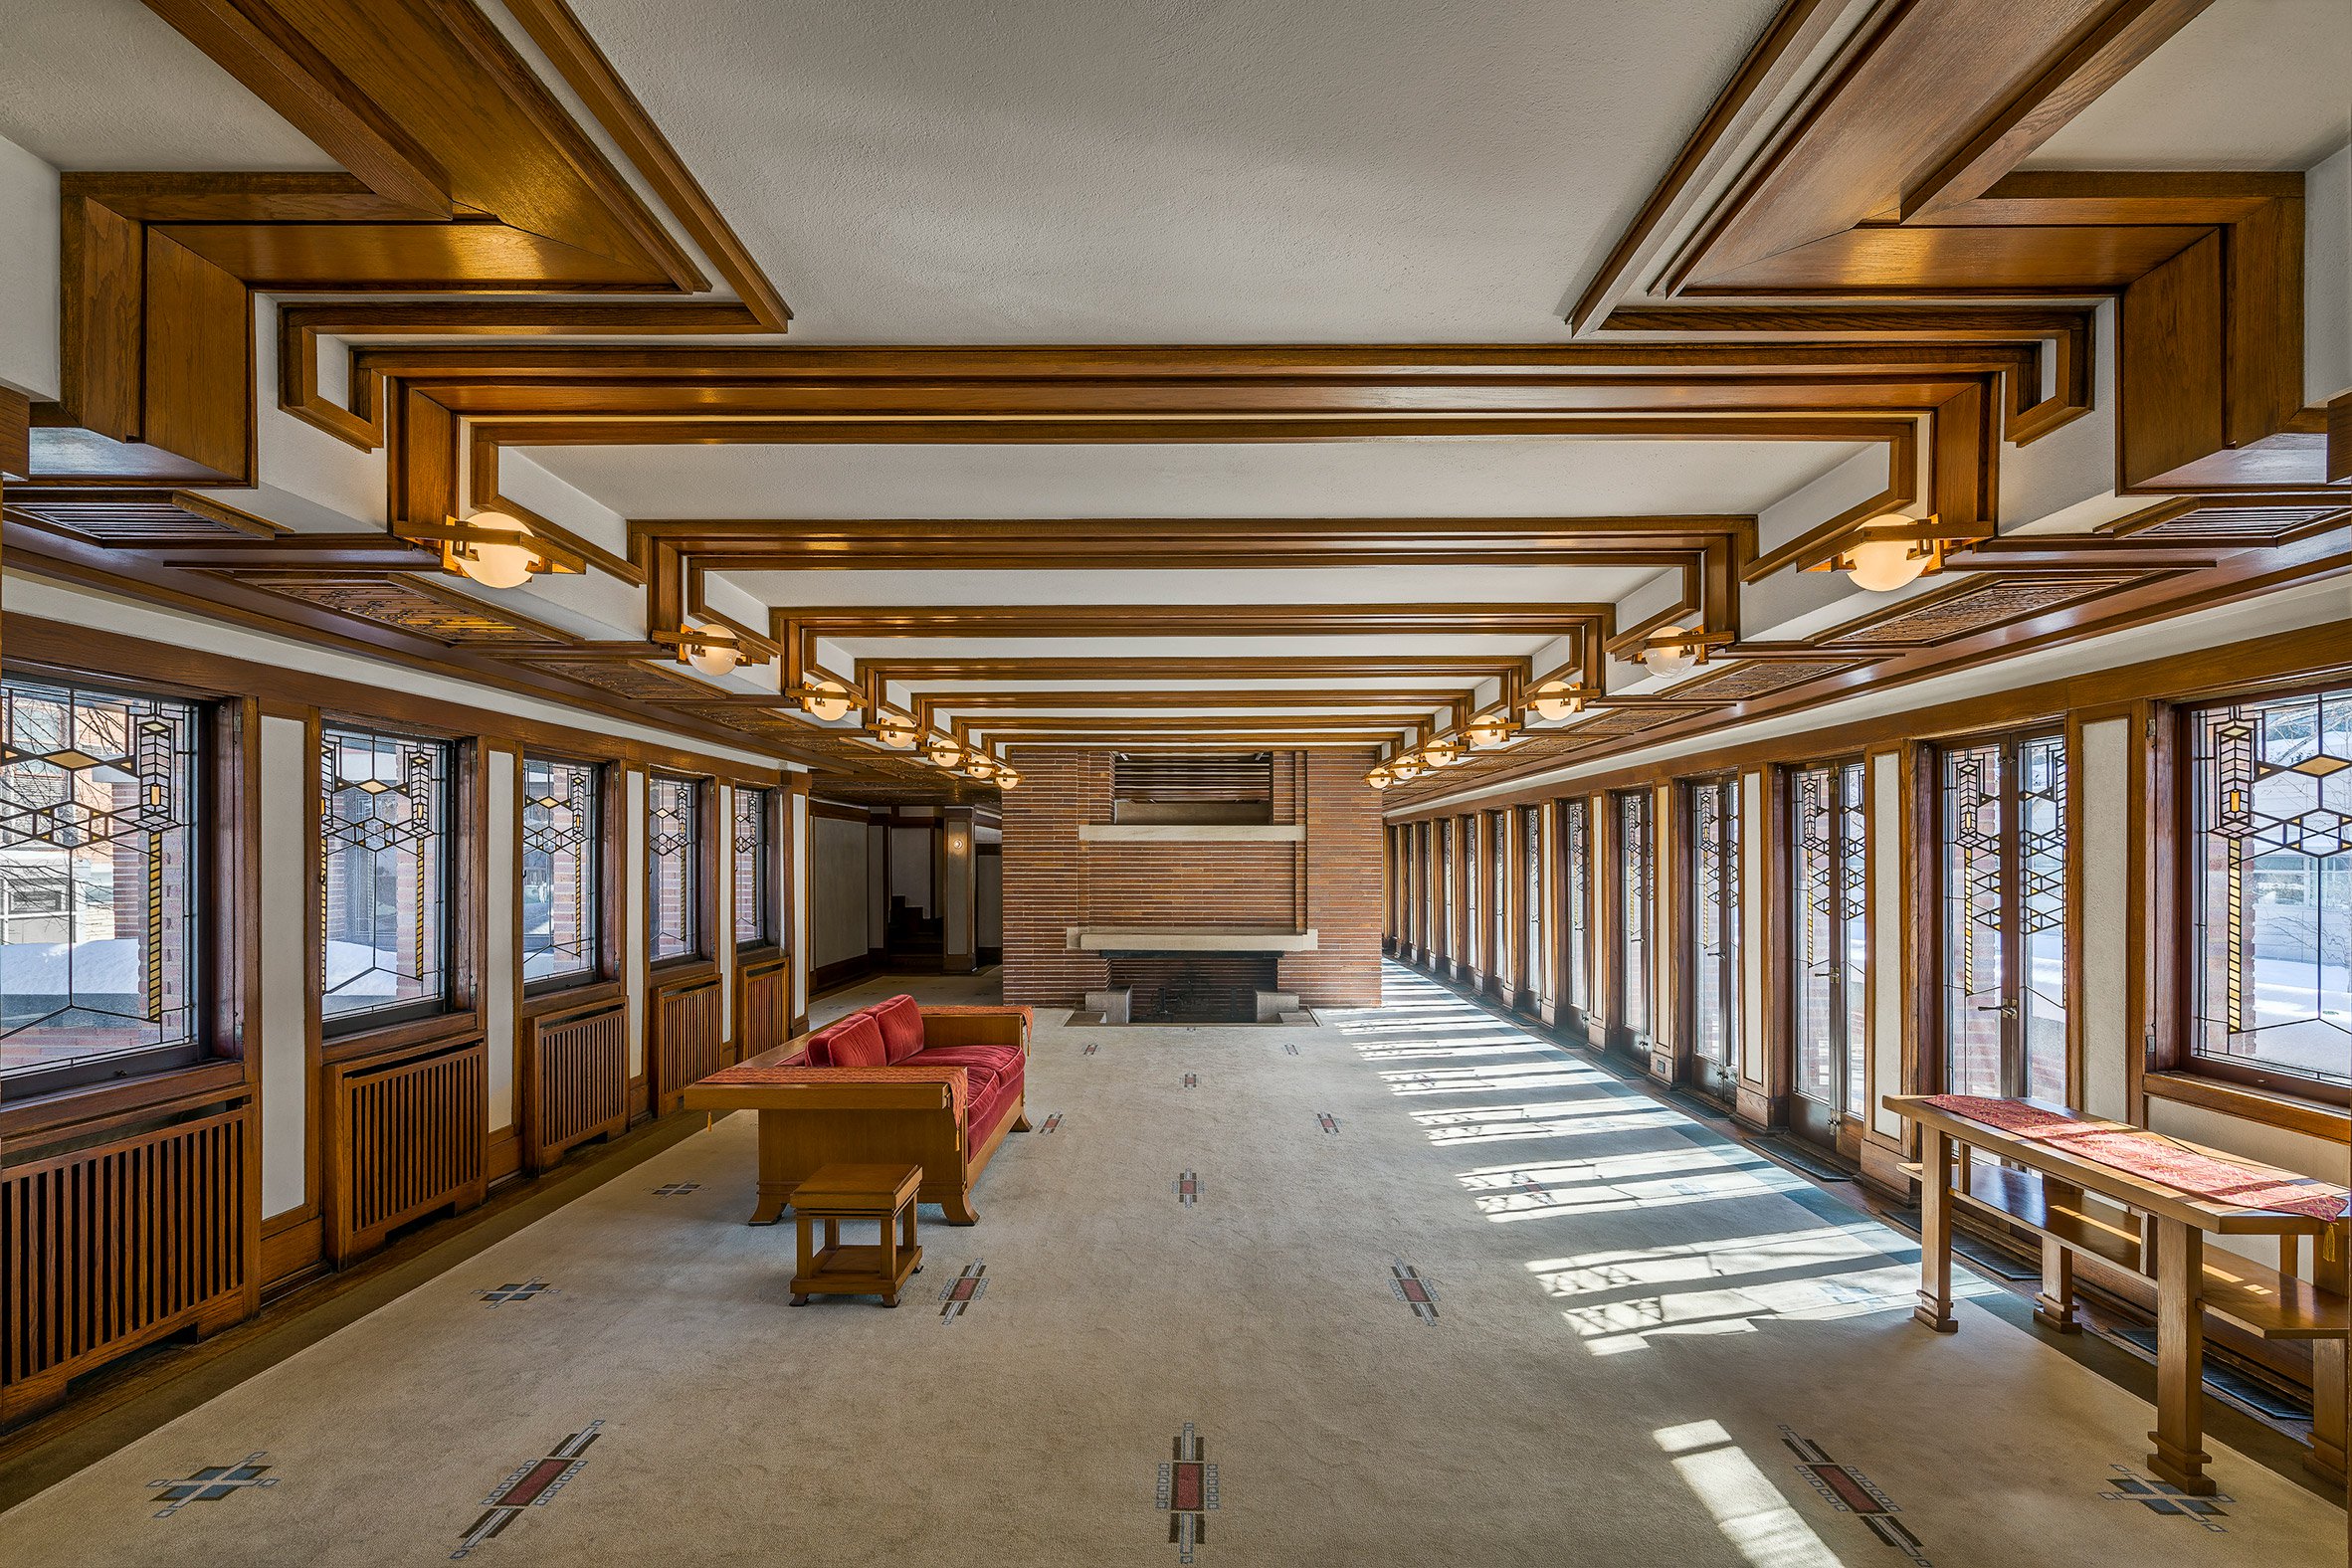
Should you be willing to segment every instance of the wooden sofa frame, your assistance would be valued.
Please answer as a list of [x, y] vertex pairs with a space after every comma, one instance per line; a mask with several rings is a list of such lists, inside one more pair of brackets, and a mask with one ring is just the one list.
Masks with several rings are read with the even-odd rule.
[[[1010, 1132], [1029, 1129], [1024, 1096], [975, 1149], [966, 1146], [964, 1108], [969, 1099], [966, 1070], [960, 1067], [813, 1068], [802, 1065], [809, 1035], [804, 1034], [683, 1090], [686, 1109], [754, 1111], [758, 1116], [757, 1202], [749, 1223], [762, 1226], [779, 1221], [797, 1187], [818, 1169], [832, 1163], [916, 1163], [923, 1171], [917, 1202], [938, 1204], [950, 1224], [969, 1225], [978, 1221], [971, 1197], [973, 1185]], [[921, 1009], [926, 1048], [968, 1045], [1016, 1046], [1028, 1061], [1031, 1013], [1025, 1006]]]

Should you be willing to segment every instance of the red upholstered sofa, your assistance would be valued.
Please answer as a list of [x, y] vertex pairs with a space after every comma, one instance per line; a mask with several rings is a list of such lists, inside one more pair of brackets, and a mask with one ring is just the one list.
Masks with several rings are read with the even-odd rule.
[[911, 997], [899, 994], [688, 1085], [683, 1099], [686, 1108], [754, 1110], [759, 1116], [759, 1197], [752, 1224], [778, 1220], [797, 1186], [822, 1165], [834, 1163], [912, 1163], [923, 1169], [919, 1201], [939, 1204], [952, 1224], [975, 1223], [971, 1187], [1009, 1132], [1030, 1127], [1025, 1114], [1025, 1076], [1032, 1022], [1031, 1009], [1017, 1006], [919, 1007]]

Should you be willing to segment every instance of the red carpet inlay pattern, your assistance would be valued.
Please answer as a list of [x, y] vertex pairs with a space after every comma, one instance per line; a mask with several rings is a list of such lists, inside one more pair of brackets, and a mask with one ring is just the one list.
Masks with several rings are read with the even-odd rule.
[[153, 1515], [156, 1519], [169, 1517], [189, 1502], [216, 1502], [250, 1487], [273, 1487], [279, 1483], [279, 1477], [267, 1474], [270, 1467], [256, 1463], [266, 1457], [266, 1451], [257, 1451], [234, 1465], [201, 1468], [193, 1475], [180, 1479], [164, 1479], [147, 1482], [149, 1487], [158, 1489], [155, 1496], [166, 1504]]
[[1324, 1133], [1334, 1135], [1338, 1132], [1339, 1124], [1336, 1118], [1328, 1112], [1318, 1112], [1317, 1117], [1317, 1124]]
[[585, 1452], [597, 1439], [605, 1422], [597, 1419], [557, 1444], [551, 1454], [524, 1464], [509, 1475], [483, 1501], [486, 1510], [462, 1536], [460, 1545], [451, 1555], [452, 1560], [465, 1559], [478, 1545], [498, 1535], [525, 1507], [544, 1506], [585, 1468]]
[[1169, 1515], [1169, 1541], [1179, 1547], [1179, 1562], [1193, 1564], [1196, 1547], [1205, 1541], [1205, 1512], [1219, 1509], [1218, 1466], [1205, 1462], [1205, 1450], [1193, 1423], [1186, 1423], [1174, 1441], [1172, 1460], [1158, 1467], [1157, 1507]]
[[1406, 1264], [1400, 1259], [1392, 1259], [1392, 1274], [1391, 1288], [1396, 1297], [1410, 1306], [1426, 1325], [1434, 1326], [1438, 1321], [1437, 1295], [1431, 1283], [1412, 1266]]
[[1041, 1135], [1055, 1133], [1062, 1124], [1063, 1116], [1062, 1112], [1055, 1112], [1046, 1116], [1038, 1126], [1037, 1130]]
[[976, 1259], [964, 1266], [959, 1275], [942, 1287], [938, 1297], [942, 1303], [940, 1316], [944, 1322], [952, 1322], [986, 1291], [985, 1263]]
[[1187, 1090], [1199, 1087], [1199, 1077], [1195, 1074], [1187, 1074], [1182, 1077], [1181, 1086]]
[[1930, 1562], [1919, 1539], [1892, 1516], [1901, 1510], [1861, 1472], [1832, 1459], [1819, 1445], [1783, 1425], [1779, 1430], [1784, 1442], [1802, 1463], [1796, 1467], [1817, 1492], [1839, 1511], [1861, 1517], [1878, 1538], [1923, 1568]]
[[1172, 1185], [1172, 1189], [1178, 1196], [1181, 1204], [1187, 1208], [1195, 1205], [1201, 1193], [1201, 1184], [1196, 1172], [1186, 1169]]

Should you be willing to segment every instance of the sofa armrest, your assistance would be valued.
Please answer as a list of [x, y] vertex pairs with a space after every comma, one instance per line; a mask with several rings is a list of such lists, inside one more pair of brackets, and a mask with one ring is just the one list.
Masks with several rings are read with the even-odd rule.
[[989, 1006], [926, 1007], [920, 1010], [923, 1023], [925, 1048], [973, 1045], [1017, 1046], [1026, 1060], [1028, 1055], [1033, 1024], [1033, 1009], [1021, 1005]]
[[938, 1111], [952, 1116], [960, 1123], [968, 1098], [968, 1075], [964, 1068], [942, 1066], [866, 1069], [742, 1065], [725, 1069], [685, 1088], [682, 1103], [688, 1109]]

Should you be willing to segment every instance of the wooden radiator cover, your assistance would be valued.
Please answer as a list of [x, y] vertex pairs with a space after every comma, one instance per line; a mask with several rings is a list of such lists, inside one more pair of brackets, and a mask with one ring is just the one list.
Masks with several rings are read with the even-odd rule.
[[747, 962], [738, 969], [736, 989], [736, 1012], [733, 1049], [728, 1055], [729, 1062], [741, 1061], [781, 1044], [792, 1032], [789, 1025], [790, 979], [788, 956], [778, 954]]
[[618, 996], [606, 1002], [532, 1020], [525, 1031], [520, 1069], [521, 1155], [525, 1170], [536, 1173], [551, 1167], [575, 1146], [594, 1138], [619, 1134], [628, 1124], [628, 1003]]
[[656, 1116], [677, 1108], [683, 1088], [722, 1067], [722, 990], [716, 975], [656, 986], [652, 994], [650, 1015], [652, 1029], [648, 1055], [651, 1074], [651, 1109]]
[[478, 1036], [455, 1043], [438, 1042], [326, 1067], [327, 1167], [325, 1243], [328, 1258], [339, 1266], [380, 1247], [391, 1230], [444, 1206], [471, 1207], [486, 1193], [487, 1053]]
[[0, 1180], [0, 1420], [13, 1418], [60, 1400], [71, 1377], [159, 1338], [189, 1327], [206, 1333], [247, 1316], [257, 1303], [258, 1235], [249, 1103], [234, 1104], [10, 1166]]

